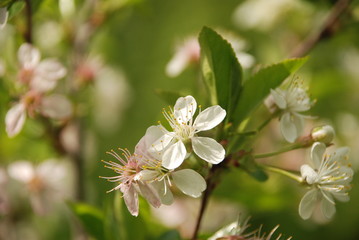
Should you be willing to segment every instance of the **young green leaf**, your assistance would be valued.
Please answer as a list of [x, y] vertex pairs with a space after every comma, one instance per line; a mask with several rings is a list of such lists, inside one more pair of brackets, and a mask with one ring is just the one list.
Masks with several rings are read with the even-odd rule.
[[207, 27], [204, 27], [199, 36], [199, 41], [201, 48], [201, 67], [204, 80], [209, 89], [212, 105], [218, 104], [227, 111], [227, 122], [232, 120], [233, 112], [238, 100], [241, 89], [242, 69], [230, 44], [217, 33], [213, 30]]
[[105, 239], [104, 228], [104, 217], [101, 211], [93, 206], [87, 204], [81, 203], [69, 203], [69, 206], [72, 211], [77, 217], [83, 225], [87, 233], [96, 239]]
[[236, 127], [244, 120], [248, 117], [251, 112], [262, 103], [266, 96], [270, 93], [270, 89], [274, 89], [280, 85], [284, 80], [297, 70], [306, 62], [307, 58], [300, 58], [296, 59], [289, 59], [284, 61], [261, 69], [252, 77], [245, 82], [237, 105], [235, 109], [234, 114], [233, 126]]

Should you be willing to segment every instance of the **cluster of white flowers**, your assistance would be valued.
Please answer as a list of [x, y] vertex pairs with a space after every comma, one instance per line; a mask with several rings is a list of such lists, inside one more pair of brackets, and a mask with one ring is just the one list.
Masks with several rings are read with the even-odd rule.
[[[14, 194], [21, 195], [25, 193], [34, 212], [41, 215], [46, 214], [53, 210], [56, 204], [57, 205], [66, 198], [71, 196], [72, 192], [71, 185], [71, 170], [70, 165], [68, 165], [63, 161], [48, 159], [37, 165], [35, 165], [28, 161], [22, 160], [11, 163], [6, 170], [0, 169], [0, 186], [2, 186], [1, 196], [0, 200], [7, 200], [0, 204], [4, 204], [2, 211], [8, 211], [11, 207], [12, 203], [9, 189], [10, 184], [12, 187], [11, 192]], [[1, 185], [5, 182], [4, 186]]]
[[348, 159], [349, 149], [346, 147], [339, 148], [333, 154], [325, 154], [326, 147], [324, 143], [317, 142], [312, 145], [311, 154], [312, 165], [308, 165], [306, 164], [301, 166], [301, 175], [304, 181], [311, 189], [305, 194], [300, 203], [299, 210], [300, 216], [304, 219], [308, 219], [312, 214], [319, 200], [321, 203], [321, 209], [324, 216], [328, 218], [332, 217], [336, 211], [334, 199], [344, 202], [349, 201], [349, 197], [348, 192], [351, 188], [350, 184], [354, 173]]
[[110, 191], [119, 190], [123, 193], [124, 199], [128, 209], [132, 215], [137, 216], [139, 211], [138, 200], [138, 194], [142, 195], [152, 206], [158, 207], [162, 204], [169, 205], [173, 203], [173, 195], [171, 191], [171, 186], [175, 186], [185, 194], [195, 198], [199, 197], [206, 188], [206, 182], [200, 174], [191, 169], [180, 168], [184, 160], [191, 155], [192, 149], [197, 156], [211, 164], [218, 164], [225, 158], [225, 151], [221, 144], [208, 137], [201, 137], [197, 135], [199, 132], [209, 130], [215, 127], [222, 122], [226, 115], [226, 111], [217, 105], [208, 108], [198, 114], [197, 118], [193, 121], [197, 106], [195, 99], [191, 96], [186, 96], [178, 99], [173, 109], [171, 108], [168, 112], [164, 111], [164, 115], [173, 131], [169, 131], [162, 125], [152, 126], [147, 129], [145, 136], [143, 136], [135, 148], [134, 155], [127, 150], [122, 150], [122, 157], [113, 150], [108, 153], [115, 157], [119, 162], [104, 161], [107, 167], [115, 171], [119, 175], [111, 177], [101, 177], [113, 182], [120, 183]]
[[54, 59], [45, 59], [40, 61], [41, 56], [39, 50], [28, 43], [25, 43], [20, 46], [18, 53], [18, 58], [20, 65], [20, 70], [18, 76], [18, 82], [26, 88], [25, 93], [21, 96], [19, 101], [7, 112], [5, 119], [6, 127], [6, 131], [9, 137], [12, 137], [18, 134], [22, 129], [26, 119], [27, 114], [31, 117], [38, 113], [46, 117], [58, 120], [62, 120], [68, 118], [72, 113], [72, 105], [68, 99], [64, 96], [59, 94], [54, 94], [46, 95], [56, 87], [58, 80], [64, 77], [67, 71], [61, 63]]

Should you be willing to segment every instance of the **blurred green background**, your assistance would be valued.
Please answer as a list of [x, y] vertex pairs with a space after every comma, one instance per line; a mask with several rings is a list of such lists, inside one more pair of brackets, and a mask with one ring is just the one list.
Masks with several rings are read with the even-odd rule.
[[[175, 46], [191, 36], [197, 36], [204, 25], [237, 36], [246, 42], [245, 51], [255, 57], [255, 66], [245, 71], [247, 75], [259, 66], [277, 62], [289, 57], [292, 52], [307, 36], [320, 27], [336, 1], [326, 0], [315, 1], [295, 0], [250, 0], [246, 1], [230, 0], [170, 0], [104, 0], [97, 4], [101, 7], [94, 12], [105, 20], [94, 29], [93, 37], [87, 40], [89, 56], [101, 56], [103, 64], [114, 71], [120, 84], [108, 99], [101, 102], [98, 98], [104, 98], [96, 82], [86, 88], [75, 98], [83, 112], [81, 123], [84, 136], [82, 149], [84, 155], [83, 202], [93, 205], [105, 213], [106, 219], [112, 219], [124, 206], [113, 207], [113, 201], [119, 197], [113, 193], [105, 194], [113, 186], [97, 176], [109, 176], [113, 173], [104, 168], [101, 159], [110, 160], [106, 151], [120, 147], [132, 150], [147, 128], [162, 119], [161, 110], [169, 104], [161, 99], [155, 92], [159, 89], [178, 91], [184, 95], [190, 94], [201, 99], [199, 92], [200, 73], [198, 65], [192, 64], [177, 77], [171, 78], [166, 75], [165, 68], [175, 52]], [[325, 222], [318, 218], [305, 221], [298, 216], [298, 204], [305, 191], [296, 183], [283, 177], [272, 174], [266, 183], [258, 182], [242, 171], [234, 170], [226, 175], [215, 192], [203, 224], [203, 232], [206, 236], [234, 220], [239, 212], [252, 216], [251, 224], [254, 228], [263, 225], [263, 231], [269, 232], [275, 225], [280, 224], [279, 232], [294, 239], [337, 239], [354, 240], [359, 239], [359, 203], [358, 177], [354, 177], [350, 203], [337, 203], [337, 213], [333, 220]], [[296, 75], [308, 84], [311, 97], [317, 101], [309, 115], [319, 117], [309, 120], [307, 133], [312, 125], [333, 124], [337, 134], [335, 146], [351, 146], [351, 158], [354, 168], [358, 168], [359, 98], [359, 7], [354, 0], [348, 11], [333, 28], [330, 36], [317, 44], [308, 54], [310, 59]], [[0, 132], [0, 164], [5, 167], [14, 161], [24, 159], [35, 162], [58, 156], [44, 136], [45, 129], [37, 121], [29, 119], [20, 135], [12, 139], [7, 138], [3, 123]], [[72, 239], [81, 235], [80, 224], [68, 209], [56, 215], [40, 216], [28, 214], [24, 220], [21, 213], [14, 214], [18, 219], [16, 228], [32, 229], [20, 231], [28, 237], [16, 239]], [[56, 51], [40, 44], [48, 37], [42, 32], [36, 33], [34, 44], [44, 50], [44, 55], [57, 56], [69, 65], [68, 58], [73, 50], [70, 44], [71, 34], [80, 28], [72, 26], [77, 18], [75, 14], [67, 18], [57, 8], [60, 1], [44, 0], [34, 15], [34, 29], [39, 28], [49, 21], [57, 23], [61, 33]], [[124, 212], [121, 220], [111, 227], [113, 234], [124, 229], [116, 239], [177, 239], [177, 232], [167, 232], [170, 227], [159, 227], [162, 223], [151, 216], [151, 210], [143, 204], [137, 219]], [[21, 14], [9, 19], [9, 26], [0, 33], [0, 57], [5, 57], [15, 53], [22, 39], [15, 32], [24, 29], [24, 20]], [[284, 142], [276, 132], [277, 124], [273, 122], [258, 141], [258, 152], [279, 148]], [[286, 154], [277, 159], [268, 159], [269, 163], [285, 163], [291, 169], [295, 169], [299, 162], [309, 159], [309, 151], [296, 151], [292, 154]], [[1, 106], [0, 115], [3, 120], [12, 100], [11, 80], [4, 78], [1, 84]], [[195, 219], [199, 201], [188, 201], [181, 195], [176, 211], [167, 210], [168, 218], [177, 218], [178, 209], [189, 209], [186, 217]], [[182, 222], [178, 222], [176, 227], [183, 236], [190, 236], [192, 229]], [[76, 11], [87, 1], [77, 0], [75, 5]], [[107, 82], [98, 76], [97, 82]], [[165, 210], [158, 214], [166, 215]]]

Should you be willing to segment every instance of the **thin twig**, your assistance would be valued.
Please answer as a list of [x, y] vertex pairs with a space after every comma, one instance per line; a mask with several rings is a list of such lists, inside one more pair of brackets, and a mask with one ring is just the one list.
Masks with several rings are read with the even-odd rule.
[[326, 38], [330, 37], [333, 33], [333, 29], [336, 24], [340, 21], [340, 17], [345, 13], [349, 6], [352, 0], [338, 0], [334, 6], [332, 8], [329, 14], [322, 27], [311, 34], [296, 48], [294, 50], [290, 55], [290, 57], [302, 57], [306, 55], [317, 43]]
[[27, 24], [26, 30], [24, 34], [25, 41], [28, 43], [32, 43], [32, 31], [33, 27], [32, 16], [32, 9], [31, 0], [25, 0], [26, 5], [25, 9], [26, 13], [26, 26]]

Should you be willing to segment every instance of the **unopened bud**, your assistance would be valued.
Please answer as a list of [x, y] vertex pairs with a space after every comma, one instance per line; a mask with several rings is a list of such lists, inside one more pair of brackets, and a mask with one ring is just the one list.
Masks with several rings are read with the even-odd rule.
[[332, 126], [328, 125], [324, 125], [324, 126], [317, 127], [312, 130], [311, 135], [312, 139], [317, 142], [321, 142], [327, 144], [331, 143], [333, 141], [335, 134], [335, 132]]

